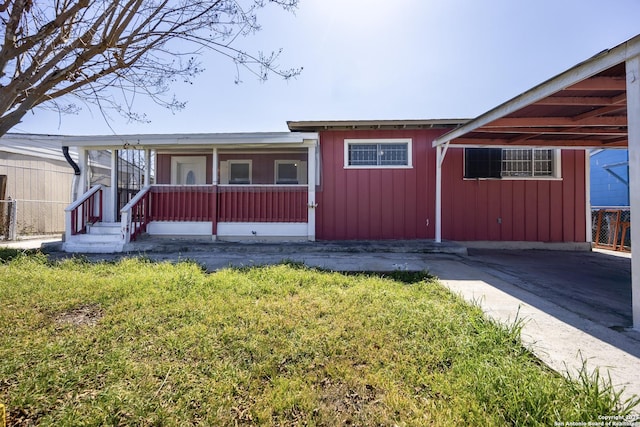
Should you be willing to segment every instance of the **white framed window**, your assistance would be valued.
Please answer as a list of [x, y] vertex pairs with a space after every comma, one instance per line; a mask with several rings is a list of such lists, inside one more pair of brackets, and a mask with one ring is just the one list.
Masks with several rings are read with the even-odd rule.
[[560, 162], [560, 150], [554, 149], [500, 148], [465, 148], [465, 157], [464, 178], [484, 178], [523, 179], [556, 179], [561, 177]]
[[171, 156], [171, 184], [176, 185], [185, 185], [206, 184], [206, 156]]
[[283, 184], [288, 185], [303, 184], [307, 184], [307, 170], [305, 161], [295, 160], [275, 160], [274, 167], [274, 180], [275, 184]]
[[252, 160], [227, 160], [224, 172], [221, 167], [221, 172], [225, 173], [227, 179], [222, 181], [227, 184], [242, 185], [248, 185], [252, 183]]
[[409, 138], [394, 138], [392, 139], [345, 139], [344, 144], [344, 168], [412, 168], [412, 140]]

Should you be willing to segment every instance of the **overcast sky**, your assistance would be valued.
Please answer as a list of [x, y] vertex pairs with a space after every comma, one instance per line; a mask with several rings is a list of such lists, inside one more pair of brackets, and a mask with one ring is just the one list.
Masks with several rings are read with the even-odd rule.
[[187, 108], [174, 114], [139, 98], [136, 109], [147, 114], [151, 124], [129, 123], [113, 113], [109, 127], [98, 111], [84, 111], [77, 115], [62, 116], [38, 109], [11, 131], [16, 132], [71, 135], [106, 134], [286, 131], [286, 120], [424, 119], [439, 118], [472, 118], [590, 57], [640, 34], [640, 0], [301, 0], [295, 15], [271, 6], [259, 15], [263, 30], [241, 42], [250, 51], [284, 49], [280, 62], [283, 67], [304, 67], [303, 73], [294, 80], [286, 81], [273, 77], [263, 84], [247, 73], [242, 74], [243, 83], [235, 85], [235, 68], [232, 63], [212, 54], [201, 57], [206, 69], [192, 85], [178, 84], [172, 87], [178, 98], [187, 102]]

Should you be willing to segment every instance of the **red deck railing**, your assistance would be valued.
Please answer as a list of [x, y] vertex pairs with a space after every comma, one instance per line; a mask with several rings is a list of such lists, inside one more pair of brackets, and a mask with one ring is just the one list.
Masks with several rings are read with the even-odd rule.
[[215, 217], [215, 197], [216, 187], [211, 185], [181, 186], [163, 186], [153, 186], [151, 189], [151, 209], [153, 220], [160, 221], [212, 221]]
[[102, 202], [103, 189], [103, 185], [96, 185], [75, 202], [70, 205], [66, 210], [67, 214], [71, 216], [71, 235], [84, 234], [87, 230], [87, 224], [91, 224], [102, 221], [103, 211], [103, 200]]
[[218, 186], [218, 222], [308, 222], [308, 191], [307, 186], [293, 186], [286, 185], [282, 186]]
[[122, 209], [123, 220], [127, 222], [124, 228], [128, 231], [130, 240], [134, 240], [147, 229], [147, 225], [152, 221], [201, 222], [212, 221], [214, 232], [217, 222], [308, 222], [308, 194], [306, 186], [226, 186], [204, 185], [187, 186], [165, 185], [154, 185], [143, 190], [134, 197], [129, 204]]

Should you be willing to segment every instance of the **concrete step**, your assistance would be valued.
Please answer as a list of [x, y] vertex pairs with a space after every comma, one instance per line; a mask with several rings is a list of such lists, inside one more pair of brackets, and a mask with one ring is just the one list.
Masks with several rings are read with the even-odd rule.
[[119, 232], [116, 234], [82, 234], [71, 236], [68, 240], [63, 243], [62, 249], [67, 252], [78, 253], [111, 253], [122, 252], [124, 244], [124, 242]]
[[73, 242], [82, 243], [111, 243], [109, 242], [117, 243], [122, 242], [121, 234], [119, 233], [117, 234], [80, 234], [72, 236], [69, 241]]
[[121, 223], [109, 223], [101, 222], [99, 223], [87, 225], [87, 234], [94, 235], [121, 235]]
[[69, 253], [85, 253], [104, 254], [119, 253], [123, 251], [124, 244], [121, 242], [118, 243], [114, 242], [102, 242], [92, 243], [72, 241], [67, 241], [62, 244], [62, 250]]

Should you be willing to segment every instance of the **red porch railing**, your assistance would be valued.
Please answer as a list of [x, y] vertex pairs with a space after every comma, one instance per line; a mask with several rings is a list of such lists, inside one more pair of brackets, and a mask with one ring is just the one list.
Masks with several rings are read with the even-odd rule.
[[84, 194], [81, 198], [77, 200], [64, 210], [70, 217], [70, 229], [71, 235], [84, 234], [87, 230], [87, 224], [91, 224], [102, 221], [103, 211], [103, 185], [96, 185]]
[[121, 211], [124, 230], [123, 234], [130, 240], [134, 240], [147, 229], [147, 225], [152, 221], [170, 221], [181, 222], [188, 221], [201, 222], [212, 221], [214, 235], [217, 222], [308, 222], [308, 194], [306, 186], [226, 186], [204, 185], [186, 186], [164, 185], [155, 185], [146, 188], [139, 193]]
[[122, 228], [122, 235], [125, 240], [125, 243], [135, 239], [142, 233], [146, 231], [147, 226], [151, 219], [150, 216], [150, 191], [151, 187], [145, 187], [130, 200], [120, 211]]
[[216, 191], [216, 187], [212, 185], [178, 186], [171, 186], [159, 185], [151, 187], [151, 210], [153, 220], [160, 221], [212, 221], [215, 217], [215, 201], [214, 196]]
[[279, 185], [281, 186], [267, 185], [263, 186], [218, 186], [218, 222], [308, 222], [308, 186]]

